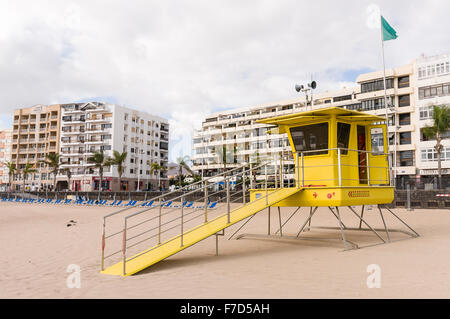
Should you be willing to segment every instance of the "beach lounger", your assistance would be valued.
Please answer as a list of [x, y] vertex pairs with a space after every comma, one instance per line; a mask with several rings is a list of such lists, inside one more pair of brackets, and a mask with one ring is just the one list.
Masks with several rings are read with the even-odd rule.
[[212, 203], [207, 207], [210, 209], [218, 208], [216, 207], [218, 203], [218, 202], [217, 201]]
[[173, 201], [166, 201], [168, 202], [164, 202], [160, 205], [164, 208], [170, 208], [173, 203]]
[[36, 203], [41, 204], [39, 203], [44, 203], [45, 201], [46, 200], [41, 198], [37, 200]]
[[99, 206], [103, 206], [107, 205], [107, 200], [101, 200], [97, 202], [98, 207]]
[[72, 200], [73, 199], [66, 199], [63, 204], [71, 204]]
[[152, 201], [148, 202], [144, 202], [139, 206], [144, 207], [151, 207], [153, 205], [154, 201], [153, 199]]
[[63, 200], [61, 199], [56, 199], [54, 203], [54, 204], [58, 204], [62, 203]]
[[123, 206], [135, 206], [137, 202], [137, 200], [131, 200], [126, 204]]
[[97, 200], [90, 199], [92, 200], [88, 200], [85, 204], [84, 202], [84, 205], [94, 205], [96, 201]]
[[115, 200], [110, 204], [108, 205], [111, 206], [117, 206], [121, 205], [122, 201], [123, 200]]

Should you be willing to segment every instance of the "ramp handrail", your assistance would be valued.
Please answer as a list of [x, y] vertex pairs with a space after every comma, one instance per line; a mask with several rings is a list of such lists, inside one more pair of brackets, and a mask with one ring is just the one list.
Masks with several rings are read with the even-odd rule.
[[[268, 162], [255, 166], [252, 164], [246, 164], [239, 167], [221, 173], [189, 185], [177, 190], [163, 194], [145, 201], [141, 204], [153, 202], [159, 202], [157, 206], [146, 207], [136, 212], [134, 212], [126, 216], [124, 220], [125, 225], [123, 229], [108, 235], [106, 233], [106, 222], [107, 218], [117, 215], [117, 214], [125, 212], [138, 207], [127, 207], [115, 212], [108, 214], [103, 217], [102, 234], [102, 271], [104, 268], [104, 261], [108, 258], [120, 252], [121, 251], [116, 251], [109, 255], [105, 256], [105, 252], [106, 240], [112, 237], [122, 234], [125, 238], [127, 229], [131, 229], [126, 224], [128, 220], [133, 217], [138, 216], [153, 209], [159, 208], [159, 219], [164, 216], [174, 211], [172, 210], [162, 215], [162, 208], [166, 202], [165, 199], [170, 198], [170, 201], [180, 200], [180, 208], [183, 209], [184, 205], [183, 203], [185, 198], [195, 193], [203, 191], [204, 206], [205, 214], [205, 221], [207, 221], [208, 199], [215, 193], [209, 194], [208, 189], [214, 186], [220, 185], [226, 181], [226, 188], [230, 188], [230, 179], [243, 175], [242, 181], [238, 183], [234, 182], [234, 188], [242, 184], [243, 200], [245, 202], [245, 194], [246, 184], [250, 184], [250, 188], [259, 185], [254, 179], [253, 173], [272, 162]], [[190, 190], [174, 197], [169, 197], [172, 195], [179, 194], [180, 191], [185, 191], [190, 188]], [[249, 176], [245, 184], [243, 182], [247, 173]], [[132, 228], [145, 223], [146, 221], [144, 221], [137, 225], [132, 226]], [[196, 186], [198, 187], [192, 190], [192, 186]], [[226, 198], [223, 198], [216, 202], [222, 201]], [[223, 179], [217, 180], [218, 177], [222, 177]], [[147, 220], [147, 221], [154, 220], [154, 218]], [[160, 238], [161, 230], [158, 237]], [[126, 244], [122, 248], [123, 251]], [[217, 193], [221, 192], [219, 189]], [[160, 227], [162, 224], [160, 220]]]

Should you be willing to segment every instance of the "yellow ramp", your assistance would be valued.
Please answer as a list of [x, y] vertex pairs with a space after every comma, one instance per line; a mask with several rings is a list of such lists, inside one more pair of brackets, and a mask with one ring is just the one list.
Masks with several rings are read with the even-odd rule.
[[[126, 263], [126, 276], [132, 275], [186, 248], [191, 246], [204, 239], [264, 209], [277, 203], [302, 190], [301, 188], [283, 188], [269, 194], [266, 202], [266, 197], [264, 196], [256, 200], [234, 210], [230, 214], [230, 223], [227, 222], [227, 214], [222, 215], [208, 222], [186, 231], [183, 234], [183, 245], [181, 248], [181, 241], [179, 235], [159, 245], [155, 246], [128, 259]], [[105, 269], [101, 273], [105, 274], [118, 275], [124, 276], [123, 271], [123, 262], [119, 262]]]

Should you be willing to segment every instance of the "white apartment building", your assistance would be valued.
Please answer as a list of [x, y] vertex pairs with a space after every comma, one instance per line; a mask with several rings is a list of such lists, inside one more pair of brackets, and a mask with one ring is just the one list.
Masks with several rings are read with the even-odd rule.
[[12, 135], [12, 129], [6, 130], [0, 130], [0, 191], [6, 191], [9, 180], [9, 172], [7, 168], [4, 164], [6, 162], [10, 162], [11, 160]]
[[[201, 129], [194, 132], [193, 141], [193, 169], [205, 175], [212, 175], [224, 169], [222, 158], [223, 148], [226, 147], [226, 169], [236, 167], [245, 162], [254, 161], [254, 155], [263, 156], [278, 156], [282, 154], [292, 157], [286, 135], [266, 134], [269, 126], [255, 123], [257, 119], [294, 113], [312, 109], [334, 106], [385, 116], [383, 70], [359, 75], [356, 80], [358, 86], [330, 92], [314, 93], [313, 106], [307, 106], [305, 97], [301, 96], [297, 99], [216, 113], [206, 118]], [[435, 142], [424, 140], [421, 130], [423, 126], [432, 124], [429, 108], [431, 104], [450, 104], [449, 87], [450, 80], [449, 67], [449, 54], [429, 58], [421, 57], [404, 66], [386, 70], [386, 94], [388, 98], [388, 123], [390, 150], [395, 156], [391, 159], [396, 168], [395, 172], [397, 184], [402, 187], [412, 178], [416, 182], [429, 183], [428, 177], [436, 174], [437, 163], [433, 148]], [[450, 168], [449, 139], [444, 142], [447, 148], [442, 156], [442, 168]], [[286, 173], [294, 165], [293, 161], [286, 161]], [[443, 174], [449, 174], [450, 170], [444, 170]], [[294, 177], [286, 175], [286, 179]]]
[[[356, 99], [358, 88], [351, 88], [337, 91], [314, 94], [312, 105], [307, 105], [305, 96], [300, 96], [296, 99], [261, 105], [253, 107], [221, 112], [208, 116], [202, 124], [202, 128], [194, 132], [193, 141], [193, 169], [206, 176], [211, 176], [224, 170], [223, 158], [225, 162], [225, 168], [228, 169], [240, 166], [244, 163], [256, 163], [264, 158], [269, 157], [276, 160], [278, 168], [282, 165], [285, 179], [291, 180], [295, 177], [291, 174], [294, 162], [286, 134], [278, 134], [274, 131], [266, 135], [270, 125], [255, 123], [258, 119], [295, 113], [308, 109], [332, 106], [338, 106], [346, 108], [356, 107], [359, 103]], [[283, 162], [279, 161], [282, 156]], [[225, 156], [221, 155], [225, 152]]]
[[[74, 103], [61, 105], [61, 133], [60, 152], [62, 160], [61, 168], [69, 168], [71, 172], [70, 189], [76, 191], [89, 191], [98, 190], [100, 180], [98, 170], [88, 160], [94, 153], [103, 151], [106, 157], [112, 157], [114, 150], [128, 154], [124, 164], [125, 169], [120, 180], [116, 166], [104, 167], [103, 189], [112, 191], [125, 190], [131, 191], [140, 190], [156, 190], [160, 184], [162, 188], [168, 188], [168, 180], [164, 172], [151, 172], [150, 166], [153, 162], [167, 167], [168, 157], [169, 124], [166, 119], [143, 112], [112, 104], [96, 102], [88, 103]], [[67, 187], [68, 179], [66, 174], [60, 174], [57, 181]]]
[[[415, 91], [417, 113], [416, 111], [415, 123], [417, 123], [417, 132], [415, 142], [417, 149], [415, 158], [417, 165], [417, 178], [433, 178], [433, 182], [436, 183], [437, 169], [437, 155], [434, 147], [437, 141], [425, 137], [422, 132], [424, 126], [432, 125], [433, 109], [433, 105], [446, 105], [450, 106], [450, 54], [445, 54], [436, 56], [417, 58], [415, 65], [415, 80], [416, 84]], [[442, 175], [450, 175], [450, 131], [445, 135], [446, 139], [442, 143], [444, 147], [441, 155]]]

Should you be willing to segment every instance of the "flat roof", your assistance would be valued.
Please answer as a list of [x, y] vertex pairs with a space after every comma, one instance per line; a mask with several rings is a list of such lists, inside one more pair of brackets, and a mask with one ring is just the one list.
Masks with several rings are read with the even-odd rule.
[[373, 122], [384, 121], [385, 117], [369, 114], [362, 112], [335, 107], [326, 108], [309, 111], [302, 112], [258, 120], [255, 122], [260, 123], [278, 125], [294, 125], [315, 120], [329, 119], [332, 116], [336, 116], [337, 120], [338, 119], [349, 121], [360, 121]]

